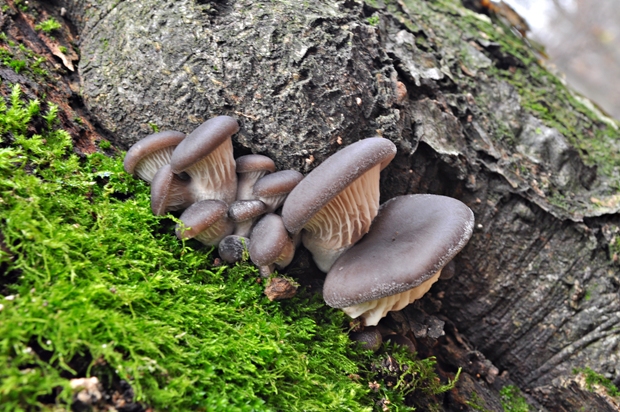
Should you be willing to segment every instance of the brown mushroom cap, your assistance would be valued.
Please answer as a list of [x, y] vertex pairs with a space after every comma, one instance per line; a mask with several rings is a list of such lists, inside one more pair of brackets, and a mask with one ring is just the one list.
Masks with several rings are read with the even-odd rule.
[[135, 143], [127, 152], [124, 159], [124, 168], [127, 173], [134, 174], [146, 181], [150, 183], [156, 172], [164, 165], [169, 163], [174, 149], [185, 138], [185, 134], [177, 131], [164, 131], [158, 133], [152, 134]]
[[379, 189], [380, 171], [395, 157], [396, 147], [392, 142], [383, 138], [375, 137], [361, 140], [341, 150], [327, 159], [309, 174], [291, 191], [283, 205], [282, 215], [285, 226], [291, 234], [297, 234], [303, 227], [302, 240], [304, 245], [312, 254], [313, 258], [320, 270], [327, 272], [337, 258], [362, 237], [366, 234], [379, 208]]
[[220, 200], [203, 200], [193, 204], [182, 213], [180, 217], [182, 224], [178, 224], [175, 231], [178, 238], [183, 239], [194, 238], [207, 245], [217, 245], [221, 239], [232, 233], [234, 226], [232, 222], [227, 218], [228, 207], [226, 203]]
[[252, 195], [252, 190], [256, 181], [266, 175], [275, 171], [276, 167], [272, 159], [266, 156], [255, 154], [242, 156], [236, 159], [236, 169], [238, 177], [237, 200], [246, 200], [255, 199]]
[[163, 215], [170, 211], [181, 210], [187, 208], [195, 201], [189, 189], [190, 182], [182, 179], [178, 176], [172, 173], [170, 165], [166, 164], [160, 168], [154, 176], [151, 185], [151, 208], [154, 215]]
[[197, 128], [180, 143], [174, 151], [170, 160], [172, 171], [177, 174], [185, 171], [192, 179], [192, 190], [196, 199], [218, 199], [230, 203], [235, 200], [237, 188], [237, 176], [235, 172], [235, 164], [231, 136], [239, 130], [239, 125], [234, 118], [227, 116], [218, 116], [205, 122]]
[[[367, 307], [372, 311], [376, 301], [402, 294], [409, 293], [416, 288], [425, 286], [422, 295], [438, 277], [442, 268], [465, 246], [472, 234], [474, 222], [473, 212], [466, 205], [455, 199], [443, 196], [431, 195], [408, 195], [394, 198], [383, 204], [368, 233], [363, 239], [345, 253], [334, 263], [325, 280], [323, 291], [324, 299], [328, 305], [336, 308]], [[385, 313], [395, 307], [401, 308], [410, 302], [405, 303], [395, 300], [386, 306]], [[376, 324], [376, 311], [370, 324]], [[414, 299], [420, 298], [420, 293], [416, 293]]]
[[178, 174], [186, 170], [207, 156], [239, 130], [239, 126], [237, 122], [234, 118], [227, 116], [217, 116], [203, 123], [189, 134], [177, 147], [172, 157], [171, 162], [173, 172]]
[[276, 167], [274, 161], [270, 158], [266, 156], [258, 154], [243, 155], [236, 159], [236, 167], [237, 173], [243, 174], [247, 173], [262, 172], [270, 173], [275, 171]]
[[266, 205], [262, 201], [258, 200], [239, 200], [232, 203], [229, 207], [229, 217], [235, 222], [242, 222], [259, 216], [266, 213]]
[[231, 220], [235, 222], [236, 226], [235, 231], [235, 235], [246, 237], [250, 235], [252, 227], [256, 219], [267, 212], [267, 207], [261, 200], [237, 200], [230, 205], [228, 213]]
[[374, 137], [361, 140], [345, 147], [328, 158], [310, 173], [291, 191], [283, 207], [282, 215], [285, 226], [290, 233], [298, 233], [312, 217], [331, 200], [344, 190], [348, 186], [367, 171], [379, 163], [381, 169], [385, 168], [394, 157], [396, 153], [396, 146], [387, 139], [379, 137]]
[[349, 335], [350, 339], [354, 341], [359, 343], [361, 347], [365, 350], [371, 350], [375, 352], [380, 349], [383, 342], [382, 336], [378, 328], [373, 326], [364, 328], [362, 331], [354, 332], [350, 332]]
[[280, 207], [285, 200], [288, 194], [301, 182], [304, 177], [300, 172], [293, 170], [283, 170], [265, 176], [261, 178], [254, 184], [253, 193], [254, 198], [261, 200], [267, 207], [267, 213], [273, 212]]
[[258, 221], [254, 228], [250, 237], [251, 241], [249, 249], [250, 253], [250, 259], [258, 266], [268, 266], [274, 264], [281, 268], [285, 267], [292, 261], [295, 251], [294, 245], [287, 232], [283, 224], [280, 216], [272, 213], [264, 216]]

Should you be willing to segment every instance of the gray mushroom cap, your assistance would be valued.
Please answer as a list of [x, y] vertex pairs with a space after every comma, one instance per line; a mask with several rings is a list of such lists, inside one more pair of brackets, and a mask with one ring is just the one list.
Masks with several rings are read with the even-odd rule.
[[267, 212], [267, 207], [261, 200], [237, 200], [230, 205], [228, 213], [231, 220], [235, 222], [236, 226], [235, 231], [235, 235], [246, 237], [249, 236], [253, 225], [257, 218]]
[[177, 147], [172, 156], [170, 163], [172, 167], [172, 171], [177, 174], [181, 173], [207, 156], [239, 130], [239, 126], [237, 122], [234, 118], [227, 116], [217, 116], [203, 123], [189, 134]]
[[383, 338], [379, 330], [376, 326], [369, 326], [358, 332], [350, 332], [349, 336], [351, 340], [359, 343], [361, 347], [365, 350], [371, 350], [375, 353], [380, 348], [383, 342]]
[[151, 208], [154, 215], [163, 215], [168, 212], [187, 208], [195, 201], [189, 189], [190, 182], [182, 179], [178, 176], [172, 173], [169, 163], [161, 167], [154, 176], [151, 185]]
[[276, 168], [275, 164], [272, 159], [266, 156], [257, 154], [251, 154], [242, 156], [236, 159], [236, 165], [237, 173], [250, 173], [258, 171], [263, 171], [267, 173], [275, 172]]
[[179, 239], [184, 239], [195, 238], [205, 244], [210, 245], [217, 245], [222, 238], [232, 233], [234, 226], [232, 222], [227, 218], [228, 207], [226, 203], [220, 200], [203, 200], [193, 204], [182, 213], [180, 217], [182, 224], [177, 224], [175, 232]]
[[337, 308], [343, 308], [401, 293], [420, 285], [439, 271], [466, 245], [472, 234], [474, 222], [474, 217], [471, 209], [461, 202], [449, 197], [433, 195], [408, 195], [394, 198], [383, 204], [367, 235], [339, 258], [333, 265], [326, 278], [323, 289], [323, 296], [328, 305]]
[[227, 116], [218, 116], [205, 122], [197, 128], [180, 143], [173, 152], [170, 162], [173, 172], [177, 174], [185, 171], [191, 178], [190, 188], [196, 200], [219, 199], [231, 204], [235, 200], [237, 191], [237, 175], [235, 171], [235, 161], [233, 155], [232, 135], [240, 129], [236, 120]]
[[242, 156], [236, 159], [236, 169], [238, 176], [237, 200], [246, 200], [253, 199], [252, 193], [253, 187], [257, 180], [266, 175], [275, 171], [276, 169], [275, 163], [269, 157], [257, 154], [251, 154], [249, 155]]
[[251, 241], [249, 249], [250, 255], [250, 259], [258, 266], [267, 266], [275, 264], [280, 267], [284, 267], [288, 265], [292, 259], [295, 251], [293, 243], [286, 230], [279, 215], [271, 213], [262, 217], [255, 226], [250, 237]]
[[148, 136], [135, 143], [127, 152], [124, 159], [124, 168], [127, 173], [135, 174], [144, 180], [150, 182], [157, 171], [164, 165], [169, 163], [173, 151], [185, 137], [185, 134], [177, 131], [163, 131]]
[[266, 213], [267, 206], [260, 200], [237, 200], [230, 205], [228, 213], [230, 218], [235, 222], [241, 222], [258, 217], [259, 216]]
[[396, 147], [390, 140], [379, 137], [373, 137], [358, 141], [342, 149], [325, 160], [303, 179], [289, 194], [283, 206], [282, 217], [287, 230], [293, 234], [298, 233], [310, 219], [331, 200], [367, 171], [379, 163], [382, 170], [393, 159], [396, 153]]
[[293, 170], [283, 170], [265, 176], [258, 180], [254, 185], [253, 196], [266, 204], [268, 213], [273, 212], [281, 206], [290, 192], [301, 182], [304, 177], [300, 172]]
[[223, 238], [218, 245], [218, 253], [223, 260], [228, 263], [233, 263], [241, 261], [248, 250], [250, 243], [250, 239], [246, 237], [235, 235], [230, 235]]

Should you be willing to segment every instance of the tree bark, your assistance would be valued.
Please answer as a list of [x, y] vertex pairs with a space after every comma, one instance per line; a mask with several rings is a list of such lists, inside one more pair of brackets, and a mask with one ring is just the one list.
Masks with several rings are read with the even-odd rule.
[[[532, 396], [532, 400], [549, 407], [548, 400], [565, 389], [574, 368], [589, 367], [619, 383], [618, 348], [620, 340], [620, 276], [614, 254], [619, 218], [618, 167], [587, 150], [589, 139], [608, 139], [606, 149], [614, 154], [619, 150], [617, 125], [575, 96], [541, 66], [525, 42], [495, 20], [464, 8], [457, 0], [340, 1], [282, 2], [174, 0], [56, 0], [53, 4], [64, 9], [79, 38], [80, 96], [97, 133], [78, 136], [86, 142], [104, 136], [123, 149], [152, 132], [152, 126], [188, 132], [212, 116], [224, 114], [236, 117], [242, 125], [234, 143], [237, 154], [260, 153], [273, 158], [279, 169], [294, 169], [307, 173], [342, 146], [378, 134], [395, 142], [399, 154], [382, 175], [382, 201], [406, 193], [435, 193], [459, 198], [474, 210], [477, 228], [471, 241], [456, 259], [456, 276], [433, 287], [423, 306], [434, 306], [434, 314], [450, 323], [458, 332], [448, 334], [485, 358]], [[474, 381], [474, 371], [464, 382]]]

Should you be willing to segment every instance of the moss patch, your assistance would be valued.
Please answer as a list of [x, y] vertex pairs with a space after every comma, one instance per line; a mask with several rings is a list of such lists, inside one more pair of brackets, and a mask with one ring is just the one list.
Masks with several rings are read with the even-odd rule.
[[519, 388], [513, 385], [507, 385], [502, 388], [500, 392], [502, 406], [505, 412], [527, 412], [531, 409], [529, 405], [519, 389]]
[[595, 386], [600, 386], [604, 388], [608, 395], [613, 397], [620, 398], [620, 390], [611, 381], [600, 374], [591, 369], [586, 367], [587, 368], [583, 368], [575, 369], [572, 373], [582, 373], [585, 378], [586, 388], [590, 391], [595, 391]]

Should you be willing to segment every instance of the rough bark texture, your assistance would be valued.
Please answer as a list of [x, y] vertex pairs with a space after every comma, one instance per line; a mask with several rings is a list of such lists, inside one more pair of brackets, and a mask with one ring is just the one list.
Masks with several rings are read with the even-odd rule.
[[[430, 292], [435, 314], [459, 330], [446, 337], [494, 364], [507, 382], [510, 378], [542, 404], [573, 387], [560, 384], [558, 379], [572, 375], [573, 368], [587, 366], [619, 382], [618, 352], [620, 340], [620, 275], [613, 257], [620, 199], [614, 192], [619, 169], [612, 164], [598, 165], [586, 139], [602, 139], [611, 154], [618, 152], [618, 127], [568, 94], [557, 80], [539, 67], [526, 45], [506, 28], [494, 25], [489, 18], [465, 9], [456, 0], [380, 2], [336, 1], [287, 2], [167, 0], [56, 0], [79, 34], [81, 95], [95, 124], [115, 143], [124, 149], [151, 132], [151, 125], [188, 132], [213, 115], [226, 114], [238, 118], [242, 127], [235, 141], [236, 154], [261, 153], [273, 158], [280, 169], [291, 168], [306, 173], [340, 147], [367, 136], [381, 135], [395, 142], [400, 152], [382, 175], [382, 200], [406, 193], [437, 193], [459, 198], [475, 211], [477, 229], [471, 241], [456, 259], [456, 274], [450, 282], [439, 282]], [[488, 385], [472, 369], [461, 385]]]

